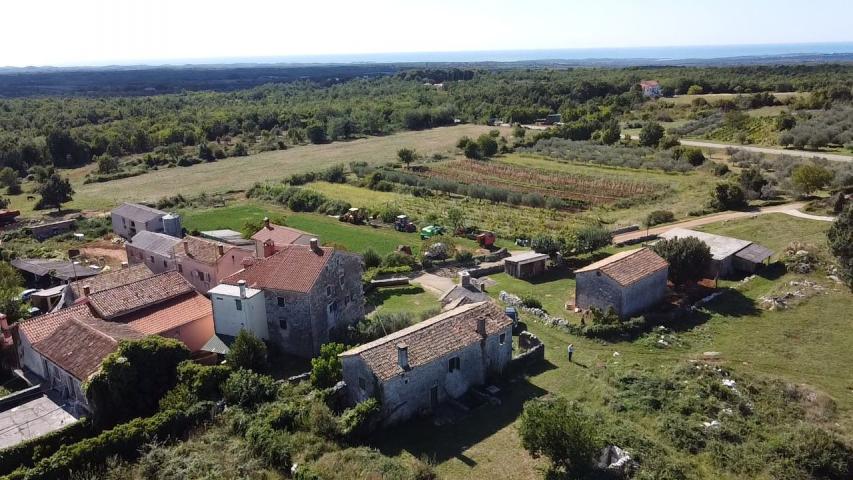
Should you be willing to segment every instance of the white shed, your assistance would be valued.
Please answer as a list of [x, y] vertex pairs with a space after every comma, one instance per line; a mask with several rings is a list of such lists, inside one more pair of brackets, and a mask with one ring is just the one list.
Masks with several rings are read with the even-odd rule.
[[243, 328], [263, 340], [269, 340], [265, 300], [262, 290], [246, 287], [245, 281], [238, 285], [221, 284], [209, 291], [213, 309], [215, 331], [217, 335], [236, 337]]

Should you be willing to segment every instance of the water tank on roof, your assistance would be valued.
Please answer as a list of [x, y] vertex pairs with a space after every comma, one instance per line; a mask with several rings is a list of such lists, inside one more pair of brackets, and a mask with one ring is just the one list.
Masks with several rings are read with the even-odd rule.
[[163, 225], [163, 230], [165, 234], [178, 238], [182, 238], [182, 230], [181, 219], [179, 215], [171, 213], [168, 213], [162, 217]]

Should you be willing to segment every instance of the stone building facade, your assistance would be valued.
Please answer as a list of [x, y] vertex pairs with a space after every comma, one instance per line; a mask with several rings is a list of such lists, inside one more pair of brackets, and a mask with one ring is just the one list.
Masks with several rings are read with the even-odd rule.
[[512, 320], [498, 307], [490, 301], [464, 305], [374, 341], [342, 353], [343, 373], [347, 388], [347, 401], [353, 405], [372, 397], [381, 400], [383, 423], [387, 425], [401, 422], [418, 414], [432, 411], [443, 402], [464, 395], [471, 387], [485, 384], [489, 379], [502, 375], [512, 359]]

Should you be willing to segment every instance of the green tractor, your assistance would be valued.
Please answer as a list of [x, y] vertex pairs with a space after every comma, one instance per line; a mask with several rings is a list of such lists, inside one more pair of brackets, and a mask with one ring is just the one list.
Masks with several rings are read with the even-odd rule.
[[420, 231], [420, 239], [425, 240], [437, 235], [443, 235], [446, 231], [445, 227], [438, 225], [428, 225], [430, 226], [423, 227]]

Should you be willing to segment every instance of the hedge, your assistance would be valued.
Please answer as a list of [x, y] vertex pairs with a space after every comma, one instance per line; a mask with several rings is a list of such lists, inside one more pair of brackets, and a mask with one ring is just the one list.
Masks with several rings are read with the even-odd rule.
[[156, 439], [162, 440], [182, 436], [191, 428], [210, 418], [214, 402], [200, 402], [185, 410], [171, 410], [158, 413], [150, 417], [135, 419], [105, 431], [95, 437], [85, 439], [76, 443], [62, 446], [52, 455], [41, 460], [29, 469], [21, 467], [2, 479], [7, 480], [24, 480], [39, 479], [56, 480], [68, 478], [72, 472], [79, 472], [93, 465], [103, 464], [108, 459], [114, 456], [127, 460], [132, 460], [138, 456], [142, 446]]
[[49, 433], [23, 442], [0, 451], [0, 474], [7, 474], [21, 467], [30, 467], [40, 460], [58, 449], [63, 445], [72, 444], [80, 441], [97, 433], [89, 419], [84, 419], [57, 430]]

